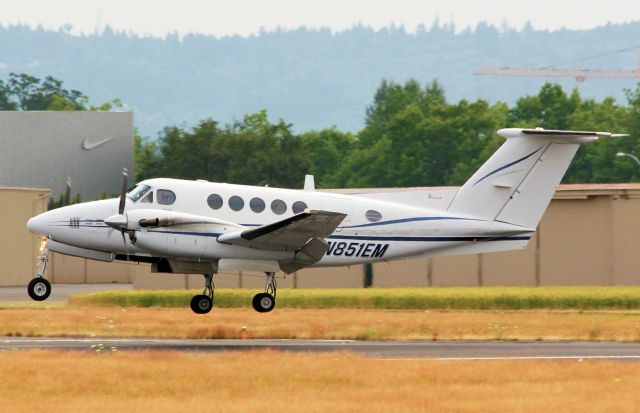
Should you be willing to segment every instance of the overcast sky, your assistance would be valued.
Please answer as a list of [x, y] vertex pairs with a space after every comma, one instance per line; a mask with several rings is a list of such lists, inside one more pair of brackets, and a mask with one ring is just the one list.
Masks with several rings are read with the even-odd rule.
[[73, 26], [73, 33], [89, 33], [107, 25], [117, 29], [148, 35], [162, 36], [175, 30], [182, 34], [193, 32], [219, 35], [246, 35], [258, 32], [262, 27], [268, 30], [279, 26], [288, 29], [302, 26], [315, 27], [328, 27], [337, 32], [358, 23], [377, 28], [393, 24], [403, 24], [409, 32], [421, 23], [429, 27], [437, 17], [443, 22], [454, 21], [458, 32], [483, 20], [500, 27], [505, 20], [511, 27], [520, 28], [529, 20], [536, 29], [586, 29], [606, 24], [607, 22], [618, 23], [640, 20], [640, 0], [613, 0], [592, 2], [588, 0], [539, 0], [533, 1], [511, 0], [276, 0], [1, 0], [0, 24], [6, 25], [19, 22], [56, 29], [68, 23]]

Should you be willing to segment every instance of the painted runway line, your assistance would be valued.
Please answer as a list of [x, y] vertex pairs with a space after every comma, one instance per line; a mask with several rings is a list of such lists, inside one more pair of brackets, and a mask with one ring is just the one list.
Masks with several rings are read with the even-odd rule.
[[318, 340], [264, 339], [149, 339], [127, 338], [70, 338], [62, 337], [40, 338], [18, 337], [0, 337], [0, 351], [38, 349], [85, 351], [120, 350], [132, 351], [141, 350], [161, 350], [210, 352], [262, 350], [267, 349], [286, 352], [304, 352], [311, 353], [345, 351], [388, 360], [418, 360], [422, 359], [443, 360], [485, 360], [586, 360], [591, 359], [640, 361], [640, 343], [602, 342], [460, 342], [456, 341], [426, 342], [410, 341], [406, 342], [390, 341]]

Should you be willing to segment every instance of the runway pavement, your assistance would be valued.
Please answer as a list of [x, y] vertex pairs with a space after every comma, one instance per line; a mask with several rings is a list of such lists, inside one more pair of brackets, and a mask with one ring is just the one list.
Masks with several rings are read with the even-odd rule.
[[151, 350], [197, 351], [202, 352], [239, 351], [267, 349], [289, 352], [323, 352], [348, 351], [374, 357], [389, 359], [409, 359], [424, 358], [444, 360], [466, 359], [477, 360], [522, 359], [595, 359], [640, 360], [640, 343], [596, 342], [399, 342], [332, 340], [270, 340], [266, 339], [246, 340], [235, 339], [227, 340], [161, 339], [90, 338], [46, 338], [0, 337], [0, 351], [35, 349], [46, 349], [88, 351]]
[[[132, 284], [111, 283], [107, 284], [102, 284], [54, 284], [52, 287], [52, 291], [51, 295], [48, 299], [48, 301], [67, 301], [70, 294], [108, 290], [132, 290]], [[0, 300], [15, 301], [30, 301], [26, 286], [6, 286], [0, 287]]]

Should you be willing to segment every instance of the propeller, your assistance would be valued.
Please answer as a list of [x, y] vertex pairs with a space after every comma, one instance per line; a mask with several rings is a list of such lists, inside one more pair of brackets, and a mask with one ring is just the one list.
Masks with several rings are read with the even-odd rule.
[[71, 178], [67, 176], [66, 185], [66, 186], [63, 198], [63, 206], [67, 206], [70, 204], [71, 188]]
[[[126, 168], [123, 168], [122, 177], [122, 181], [119, 204], [118, 214], [109, 217], [104, 220], [104, 223], [112, 227], [112, 228], [120, 230], [122, 237], [124, 247], [127, 252], [127, 258], [129, 255], [125, 235], [127, 233], [128, 219], [125, 213], [126, 199], [126, 194], [128, 183], [128, 172]], [[131, 234], [130, 238], [133, 243], [134, 238]]]
[[126, 193], [128, 185], [128, 170], [125, 168], [123, 168], [122, 177], [122, 182], [120, 196], [119, 210], [119, 214], [122, 215], [124, 214], [124, 211], [126, 199]]

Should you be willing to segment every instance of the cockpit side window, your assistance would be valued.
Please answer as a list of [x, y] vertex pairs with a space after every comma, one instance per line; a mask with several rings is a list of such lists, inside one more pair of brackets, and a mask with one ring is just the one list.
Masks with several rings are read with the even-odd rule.
[[144, 195], [149, 191], [150, 187], [151, 186], [140, 184], [139, 184], [132, 190], [126, 196], [134, 202], [136, 202]]
[[157, 199], [157, 203], [163, 205], [171, 205], [175, 203], [176, 197], [175, 193], [173, 191], [165, 189], [158, 189], [156, 192]]
[[147, 195], [142, 198], [141, 197], [140, 203], [153, 203], [153, 191], [149, 191]]

